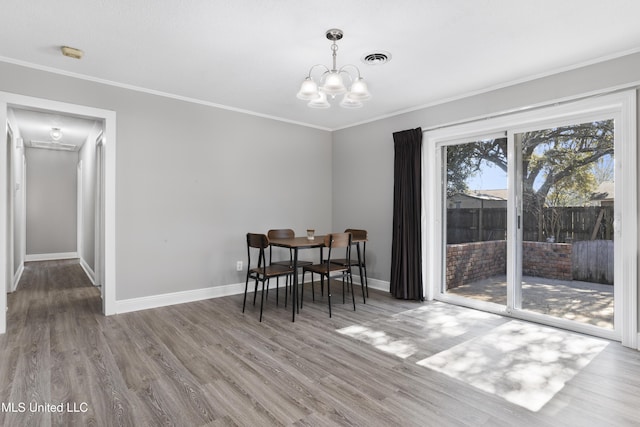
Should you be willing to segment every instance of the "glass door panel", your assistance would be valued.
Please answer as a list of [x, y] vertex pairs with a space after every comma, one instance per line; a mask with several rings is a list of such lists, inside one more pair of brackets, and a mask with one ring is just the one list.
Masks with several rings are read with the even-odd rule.
[[443, 194], [445, 198], [446, 222], [445, 239], [446, 243], [444, 293], [478, 301], [489, 302], [505, 306], [507, 302], [506, 268], [507, 264], [507, 140], [503, 135], [495, 137], [481, 138], [444, 147], [443, 161], [445, 165], [445, 176]]
[[614, 255], [613, 251], [614, 185], [614, 120], [602, 120], [558, 127], [553, 127], [515, 134], [514, 138], [520, 154], [520, 210], [522, 223], [520, 249], [520, 290], [521, 301], [515, 301], [516, 308], [613, 330], [614, 301], [613, 284]]

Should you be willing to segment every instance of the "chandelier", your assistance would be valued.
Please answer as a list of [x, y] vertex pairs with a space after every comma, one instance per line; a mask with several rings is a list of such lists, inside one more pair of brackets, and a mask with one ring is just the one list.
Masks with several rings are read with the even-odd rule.
[[[343, 38], [343, 34], [342, 30], [336, 29], [331, 29], [326, 32], [326, 38], [333, 42], [331, 46], [332, 53], [333, 65], [331, 69], [321, 64], [313, 65], [310, 69], [308, 75], [302, 83], [300, 90], [297, 94], [297, 98], [308, 101], [308, 106], [312, 108], [328, 108], [332, 105], [328, 102], [328, 98], [334, 99], [339, 95], [344, 95], [339, 106], [346, 108], [359, 108], [363, 106], [362, 101], [369, 99], [371, 96], [358, 68], [354, 65], [348, 64], [338, 68], [336, 64], [338, 46], [335, 42]], [[312, 76], [312, 72], [319, 67], [325, 70], [320, 76], [317, 83]], [[347, 77], [351, 86], [347, 89], [343, 77]], [[346, 70], [351, 69], [352, 73]]]

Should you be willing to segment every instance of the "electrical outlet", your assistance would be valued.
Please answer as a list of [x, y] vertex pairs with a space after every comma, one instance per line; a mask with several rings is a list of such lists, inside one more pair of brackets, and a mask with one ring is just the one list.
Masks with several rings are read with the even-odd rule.
[[243, 269], [243, 262], [241, 261], [237, 261], [236, 266], [236, 270], [238, 271], [242, 271]]

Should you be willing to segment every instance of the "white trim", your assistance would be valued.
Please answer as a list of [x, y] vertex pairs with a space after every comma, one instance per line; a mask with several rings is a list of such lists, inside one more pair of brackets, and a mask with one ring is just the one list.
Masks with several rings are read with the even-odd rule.
[[22, 275], [24, 271], [24, 263], [20, 263], [18, 270], [14, 276], [13, 281], [13, 283], [10, 292], [14, 292], [16, 290]]
[[[177, 292], [116, 301], [116, 313], [120, 314], [125, 313], [169, 306], [173, 305], [229, 296], [243, 294], [245, 287], [245, 282], [239, 283]], [[389, 282], [369, 278], [368, 283], [370, 288], [382, 291], [389, 292]], [[284, 280], [279, 287], [285, 286]], [[354, 285], [355, 279], [359, 276], [354, 276]], [[252, 292], [251, 285], [249, 291]], [[309, 279], [306, 283], [310, 283]]]
[[[438, 99], [431, 102], [400, 110], [391, 113], [360, 121], [352, 124], [330, 129], [332, 131], [337, 131], [406, 114], [425, 109], [503, 89], [521, 84], [556, 75], [574, 70], [620, 58], [640, 52], [640, 48], [636, 48], [630, 50], [565, 67], [560, 68], [519, 79], [513, 80], [473, 91], [466, 92], [452, 97]], [[592, 91], [582, 96], [593, 96], [608, 93], [615, 91], [624, 90], [640, 86], [640, 79], [620, 85]], [[556, 100], [555, 102], [545, 103], [502, 111], [496, 115], [508, 114], [542, 106], [551, 105], [562, 101]], [[439, 127], [461, 124], [461, 122], [441, 124]], [[486, 119], [485, 115], [463, 121], [475, 120]], [[576, 99], [576, 96], [570, 96], [561, 99], [565, 100]], [[427, 126], [423, 126], [423, 130], [431, 130]]]
[[83, 225], [84, 221], [83, 204], [83, 161], [79, 160], [76, 166], [76, 205], [76, 246], [78, 254], [82, 257], [83, 251], [83, 238], [84, 230]]
[[[390, 292], [390, 282], [376, 279], [368, 278], [368, 287], [374, 289], [386, 292]], [[359, 276], [353, 276], [355, 277], [353, 278], [357, 277]]]
[[116, 301], [116, 314], [124, 313], [185, 303], [240, 294], [244, 293], [245, 283], [238, 283], [228, 285], [204, 288], [157, 295]]
[[78, 252], [66, 252], [62, 253], [55, 253], [33, 254], [27, 254], [25, 257], [25, 262], [40, 261], [58, 260], [71, 259], [75, 259], [79, 257]]
[[[8, 57], [0, 56], [0, 61], [29, 68], [102, 84], [183, 101], [236, 112], [316, 129], [333, 132], [378, 121], [471, 97], [517, 85], [581, 68], [605, 62], [640, 52], [640, 47], [623, 51], [541, 73], [483, 88], [478, 90], [466, 92], [452, 97], [438, 99], [427, 103], [381, 115], [372, 118], [349, 124], [332, 128], [321, 126], [257, 112], [198, 99], [113, 81], [23, 61]], [[640, 80], [619, 86], [615, 90], [626, 89], [640, 85]], [[612, 91], [609, 89], [605, 91], [595, 91], [590, 94], [599, 94]]]
[[94, 272], [85, 260], [84, 258], [80, 257], [80, 259], [79, 263], [94, 286], [96, 285], [95, 278], [95, 274]]
[[31, 63], [6, 57], [0, 56], [0, 61], [29, 68], [83, 80], [120, 88], [182, 101], [221, 109], [273, 120], [298, 125], [325, 131], [331, 131], [333, 129], [304, 122], [297, 121], [244, 109], [216, 103], [200, 99], [169, 93], [156, 90], [95, 77]]

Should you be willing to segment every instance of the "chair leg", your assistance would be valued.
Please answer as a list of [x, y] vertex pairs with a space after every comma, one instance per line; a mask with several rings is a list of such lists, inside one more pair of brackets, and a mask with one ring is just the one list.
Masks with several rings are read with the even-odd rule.
[[[262, 281], [261, 303], [260, 310], [260, 316], [259, 320], [261, 323], [262, 319], [263, 311], [263, 307], [265, 292], [265, 281]], [[268, 285], [267, 286], [267, 291], [268, 289]], [[268, 279], [267, 282], [268, 283]]]
[[288, 293], [289, 283], [289, 275], [286, 276], [285, 285], [285, 309], [287, 306]]
[[351, 289], [352, 300], [354, 311], [356, 310], [355, 300], [355, 296], [353, 286], [353, 280], [351, 272], [349, 270], [349, 277], [348, 277]]
[[248, 273], [246, 279], [244, 295], [242, 312], [244, 313], [245, 310], [247, 293], [248, 287], [249, 275]]
[[367, 274], [366, 265], [363, 265], [363, 269], [365, 278], [366, 296], [368, 298], [369, 298], [368, 285], [368, 279]]
[[[258, 280], [256, 277], [255, 283], [254, 294], [253, 305], [255, 306], [257, 294], [258, 286]], [[264, 283], [263, 284], [264, 286]]]
[[276, 277], [276, 304], [278, 307], [279, 301], [279, 277]]
[[358, 264], [359, 270], [361, 286], [361, 289], [363, 297], [363, 303], [366, 304], [366, 299], [368, 296], [368, 287], [366, 290], [366, 297], [365, 294], [366, 280], [366, 276], [367, 275], [363, 276], [363, 268], [362, 264]]
[[330, 279], [328, 279], [327, 281], [328, 299], [329, 315], [330, 319], [332, 317], [331, 304], [331, 292], [330, 283]]
[[312, 286], [312, 299], [315, 303], [315, 293], [314, 288], [313, 273], [311, 273], [312, 282], [310, 283], [312, 283], [311, 288]]
[[343, 272], [342, 279], [342, 288], [343, 304], [345, 303], [345, 276]]
[[[304, 284], [305, 273], [306, 273], [304, 269], [303, 272], [301, 280], [301, 289], [300, 302], [299, 306], [302, 307], [303, 305]], [[313, 279], [313, 273], [311, 273], [312, 281]]]

